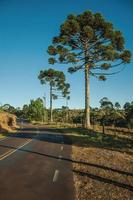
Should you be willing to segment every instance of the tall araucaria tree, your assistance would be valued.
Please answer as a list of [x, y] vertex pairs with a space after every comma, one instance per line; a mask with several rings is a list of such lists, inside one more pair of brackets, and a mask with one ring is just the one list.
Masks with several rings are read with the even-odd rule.
[[[60, 27], [60, 32], [58, 36], [53, 38], [52, 44], [48, 48], [48, 52], [51, 56], [49, 59], [49, 63], [52, 64], [58, 63], [62, 64], [69, 65], [68, 71], [71, 73], [75, 72], [79, 70], [84, 70], [85, 80], [85, 127], [88, 128], [90, 127], [90, 85], [89, 81], [91, 75], [101, 80], [106, 80], [106, 76], [115, 74], [121, 71], [124, 67], [123, 65], [121, 69], [117, 68], [122, 64], [130, 63], [131, 55], [130, 51], [125, 49], [124, 44], [124, 39], [121, 32], [115, 29], [112, 23], [106, 21], [100, 13], [95, 13], [94, 15], [91, 11], [87, 11], [79, 15], [69, 15], [64, 23]], [[110, 72], [106, 73], [107, 70], [111, 70]], [[116, 71], [111, 71], [114, 69]]]
[[45, 70], [43, 71], [41, 70], [38, 77], [41, 83], [42, 84], [46, 84], [48, 83], [50, 87], [50, 122], [54, 121], [53, 120], [52, 109], [52, 103], [53, 105], [52, 101], [54, 98], [54, 100], [58, 98], [59, 93], [56, 92], [60, 92], [60, 96], [61, 94], [63, 98], [67, 97], [70, 92], [69, 91], [70, 86], [67, 82], [66, 84], [66, 79], [64, 73], [62, 71], [58, 71], [53, 69], [47, 69], [49, 70]]

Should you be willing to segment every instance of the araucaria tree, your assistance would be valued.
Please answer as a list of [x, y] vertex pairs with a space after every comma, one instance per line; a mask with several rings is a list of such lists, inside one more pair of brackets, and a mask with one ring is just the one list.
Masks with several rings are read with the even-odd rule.
[[[50, 87], [50, 122], [54, 121], [53, 120], [52, 111], [52, 101], [53, 99], [57, 99], [59, 95], [63, 95], [61, 96], [65, 98], [68, 97], [69, 93], [70, 93], [69, 88], [70, 90], [70, 86], [67, 82], [66, 84], [66, 79], [64, 73], [62, 71], [58, 71], [53, 69], [49, 69], [47, 70], [43, 70], [43, 71], [41, 70], [38, 77], [41, 83], [42, 84], [46, 84], [48, 83]], [[59, 92], [61, 93], [58, 93]]]
[[[122, 64], [130, 63], [131, 55], [130, 51], [126, 50], [124, 46], [124, 39], [121, 32], [114, 29], [112, 23], [106, 21], [101, 14], [97, 13], [93, 14], [91, 11], [87, 11], [82, 14], [78, 15], [69, 15], [64, 23], [60, 27], [60, 32], [58, 36], [53, 38], [52, 44], [48, 48], [48, 52], [51, 56], [49, 59], [49, 63], [52, 64], [58, 63], [65, 64], [69, 64], [68, 72], [72, 73], [80, 70], [84, 70], [85, 78], [85, 127], [88, 128], [90, 127], [90, 87], [89, 80], [90, 76], [94, 76], [100, 80], [105, 80], [107, 75], [111, 75], [119, 72], [124, 68], [118, 69], [118, 67]], [[110, 70], [110, 72], [106, 73], [106, 70]], [[117, 69], [113, 71], [110, 69]]]

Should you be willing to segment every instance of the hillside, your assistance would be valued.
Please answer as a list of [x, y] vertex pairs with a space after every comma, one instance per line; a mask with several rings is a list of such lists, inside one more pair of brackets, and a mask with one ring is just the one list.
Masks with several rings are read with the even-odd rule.
[[16, 116], [12, 114], [10, 114], [6, 112], [0, 112], [0, 132], [8, 132], [13, 130], [17, 127], [16, 122]]

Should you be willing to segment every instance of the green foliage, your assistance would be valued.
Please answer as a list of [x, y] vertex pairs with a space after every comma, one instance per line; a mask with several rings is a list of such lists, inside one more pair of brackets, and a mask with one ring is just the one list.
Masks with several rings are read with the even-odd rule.
[[101, 108], [113, 108], [113, 103], [106, 97], [105, 97], [100, 100]]
[[23, 118], [27, 119], [31, 121], [35, 120], [36, 121], [42, 121], [44, 116], [45, 111], [46, 112], [43, 105], [43, 100], [40, 98], [35, 99], [37, 100], [31, 100], [29, 105], [24, 105], [23, 108]]
[[98, 79], [99, 77], [99, 80], [104, 81], [106, 80], [106, 77], [103, 75], [99, 75]]
[[[64, 73], [62, 71], [58, 71], [50, 68], [50, 69], [42, 71], [40, 71], [40, 73], [38, 77], [41, 83], [44, 84], [49, 83], [50, 87], [51, 85], [53, 89], [54, 87], [54, 91], [60, 91], [62, 92], [62, 96], [65, 97], [70, 93], [69, 90], [70, 86], [67, 82], [66, 84], [66, 79]], [[52, 94], [53, 99], [57, 99], [58, 97], [58, 95], [54, 94]], [[52, 47], [49, 48], [52, 49]]]
[[120, 102], [116, 102], [115, 104], [115, 108], [118, 109], [122, 108], [121, 107], [119, 103]]
[[[105, 76], [109, 75], [99, 70], [108, 70], [118, 66], [122, 64], [130, 63], [131, 57], [131, 52], [125, 49], [124, 44], [124, 38], [121, 32], [115, 29], [112, 23], [106, 21], [103, 16], [99, 13], [93, 13], [89, 11], [86, 11], [79, 15], [69, 15], [65, 21], [60, 27], [60, 31], [59, 35], [53, 38], [53, 43], [48, 48], [48, 52], [52, 57], [49, 58], [49, 63], [52, 64], [58, 63], [65, 64], [73, 64], [69, 67], [68, 72], [72, 73], [85, 68], [85, 65], [88, 65], [88, 69], [90, 73], [90, 75], [94, 76], [100, 80], [106, 80]], [[119, 72], [118, 69], [115, 73]]]
[[[95, 125], [102, 125], [103, 123], [107, 126], [124, 127], [133, 128], [133, 102], [126, 102], [122, 109], [118, 101], [113, 104], [107, 97], [105, 97], [100, 100], [100, 108], [91, 108], [91, 123]], [[43, 99], [39, 98], [35, 100], [31, 100], [29, 104], [25, 104], [22, 109], [18, 108], [14, 108], [14, 107], [8, 104], [6, 104], [0, 107], [2, 112], [3, 111], [10, 112], [11, 114], [15, 114], [18, 118], [22, 118], [26, 119], [30, 121], [39, 121], [48, 122], [49, 110], [45, 109], [43, 105]], [[79, 124], [83, 125], [85, 117], [84, 114], [84, 110], [82, 109], [69, 109], [69, 107], [65, 106], [61, 107], [63, 108], [53, 110], [53, 118], [55, 123], [60, 123]]]
[[84, 110], [80, 109], [69, 109], [68, 107], [64, 106], [63, 105], [62, 109], [54, 109], [53, 112], [53, 117], [55, 122], [59, 122], [66, 123], [66, 122], [71, 124], [75, 123], [73, 124], [82, 124], [84, 119]]
[[124, 113], [123, 111], [118, 109], [119, 107], [120, 109], [120, 105], [117, 101], [114, 106], [113, 103], [106, 97], [102, 98], [100, 101], [101, 107], [99, 111], [100, 119], [100, 124], [112, 125], [116, 126], [116, 124], [119, 124], [117, 123], [125, 118]]
[[[80, 70], [83, 70], [85, 74], [85, 127], [88, 128], [90, 127], [90, 121], [89, 98], [89, 83], [88, 79], [90, 75], [97, 78], [100, 80], [105, 81], [107, 76], [110, 75], [116, 74], [122, 71], [125, 68], [118, 69], [121, 64], [125, 64], [130, 63], [131, 57], [131, 52], [125, 49], [125, 43], [124, 38], [121, 32], [113, 27], [113, 24], [105, 20], [103, 16], [99, 13], [95, 13], [95, 14], [90, 11], [86, 11], [79, 15], [69, 15], [65, 21], [60, 27], [60, 31], [58, 36], [54, 37], [52, 43], [48, 48], [48, 52], [50, 56], [49, 61], [50, 64], [60, 63], [61, 64], [69, 64], [68, 72], [73, 73]], [[109, 71], [112, 69], [116, 69], [115, 71]], [[105, 72], [108, 70], [108, 73]]]
[[130, 103], [128, 102], [124, 104], [125, 115], [126, 117], [127, 123], [129, 128], [133, 128], [133, 102]]
[[[58, 71], [50, 68], [50, 69], [42, 71], [40, 71], [40, 73], [38, 77], [41, 83], [44, 84], [48, 83], [50, 87], [50, 119], [51, 123], [53, 121], [52, 110], [52, 100], [56, 100], [58, 97], [62, 97], [67, 99], [67, 100], [71, 97], [69, 96], [70, 92], [70, 84], [66, 83], [66, 79], [64, 73], [62, 71]], [[48, 50], [50, 52], [53, 54], [56, 54], [54, 47], [50, 46]]]
[[127, 123], [126, 114], [124, 110], [119, 108], [121, 108], [121, 107], [119, 103], [120, 102], [116, 102], [113, 106], [113, 103], [106, 97], [105, 97], [100, 100], [100, 104], [101, 104], [100, 108], [97, 108], [91, 109], [91, 120], [92, 124], [98, 124], [102, 125], [104, 124], [108, 126], [114, 126], [127, 127]]
[[12, 114], [15, 114], [17, 109], [12, 106], [9, 104], [4, 104], [2, 107], [1, 105], [1, 109], [6, 112], [8, 112]]
[[22, 110], [18, 107], [16, 108], [13, 106], [9, 104], [5, 104], [0, 106], [0, 111], [2, 111], [10, 113], [16, 115], [18, 118], [22, 116], [23, 114]]

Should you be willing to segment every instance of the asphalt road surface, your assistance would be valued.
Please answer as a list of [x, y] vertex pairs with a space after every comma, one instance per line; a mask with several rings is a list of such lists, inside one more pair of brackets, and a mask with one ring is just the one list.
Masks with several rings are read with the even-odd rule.
[[74, 200], [74, 187], [72, 169], [71, 162], [68, 162], [71, 154], [71, 145], [65, 144], [63, 136], [59, 133], [55, 133], [55, 132], [48, 129], [41, 128], [33, 126], [27, 125], [17, 133], [9, 134], [9, 137], [0, 140], [0, 200]]

